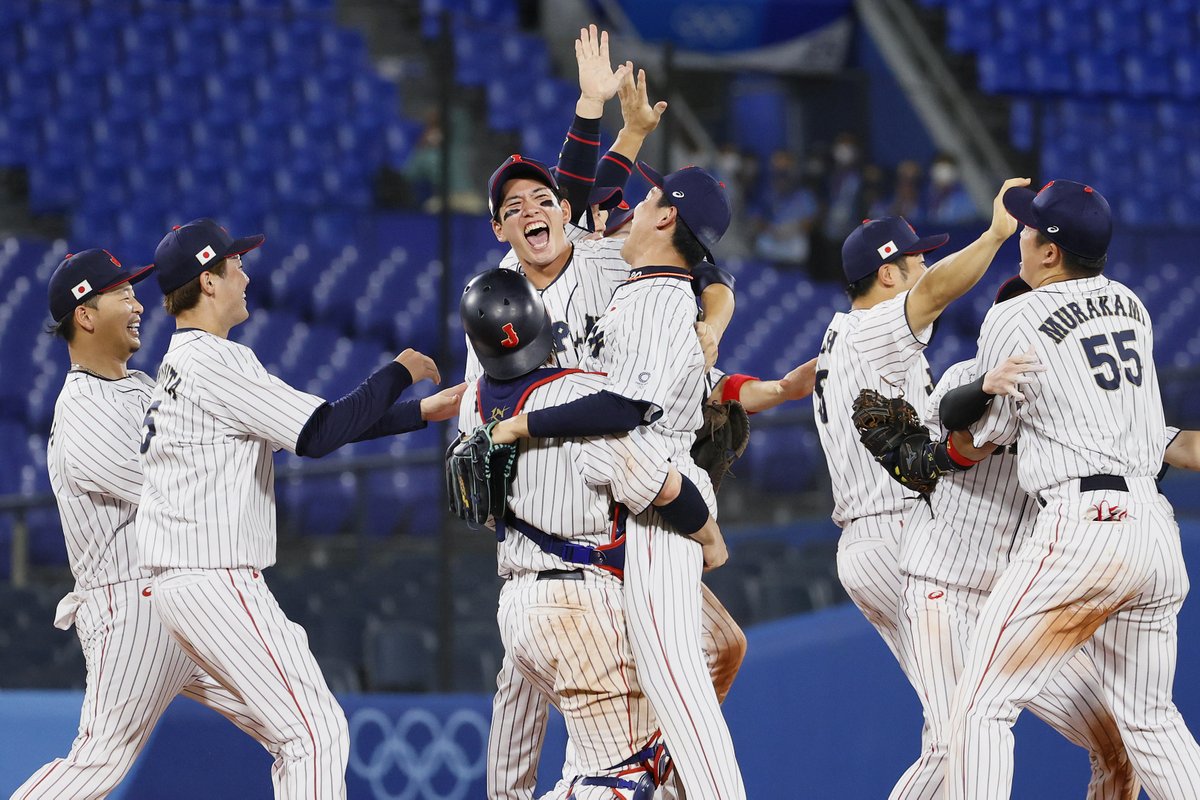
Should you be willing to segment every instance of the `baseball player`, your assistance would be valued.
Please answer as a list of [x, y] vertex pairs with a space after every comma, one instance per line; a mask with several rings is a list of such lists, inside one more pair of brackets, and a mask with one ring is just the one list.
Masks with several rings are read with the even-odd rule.
[[437, 369], [427, 357], [408, 349], [365, 380], [354, 392], [332, 403], [299, 391], [270, 375], [249, 349], [226, 339], [230, 329], [248, 318], [242, 255], [262, 244], [262, 235], [234, 239], [211, 219], [199, 219], [169, 232], [158, 245], [154, 261], [165, 306], [177, 323], [146, 412], [140, 449], [145, 476], [137, 528], [137, 547], [141, 567], [152, 576], [148, 590], [164, 627], [196, 664], [243, 701], [276, 757], [272, 774], [276, 798], [345, 798], [345, 772], [349, 743], [345, 718], [324, 680], [301, 627], [287, 619], [265, 583], [262, 570], [274, 564], [276, 553], [272, 450], [281, 449], [316, 458], [350, 441], [404, 432], [455, 415], [462, 387], [451, 388], [420, 402], [392, 403], [417, 379], [439, 380]]
[[[982, 277], [1002, 243], [1015, 231], [1015, 224], [996, 195], [990, 227], [973, 243], [926, 269], [923, 255], [945, 244], [947, 235], [920, 237], [902, 217], [866, 221], [848, 236], [841, 251], [851, 311], [835, 315], [825, 334], [817, 362], [816, 384], [813, 395], [818, 431], [832, 483], [834, 499], [833, 521], [842, 529], [837, 556], [839, 577], [851, 599], [878, 631], [920, 696], [918, 677], [901, 653], [899, 611], [903, 580], [898, 566], [899, 544], [906, 517], [911, 514], [918, 495], [889, 480], [861, 445], [851, 418], [852, 403], [862, 388], [872, 388], [887, 396], [903, 395], [922, 414], [933, 380], [923, 354], [933, 323], [949, 303], [966, 292]], [[1028, 183], [1028, 179], [1009, 179], [1001, 190]], [[903, 797], [903, 781], [891, 796]]]
[[[568, 221], [579, 216], [564, 195], [587, 197], [596, 171], [603, 185], [624, 183], [645, 137], [654, 130], [667, 104], [649, 105], [645, 73], [616, 75], [609, 66], [606, 34], [597, 35], [594, 27], [582, 31], [576, 46], [581, 88], [575, 119], [565, 141], [557, 170], [518, 155], [506, 160], [489, 179], [489, 197], [494, 235], [513, 248], [499, 266], [521, 272], [539, 291], [553, 321], [557, 365], [570, 368], [578, 365], [588, 331], [604, 310], [613, 291], [628, 277], [629, 266], [620, 256], [621, 242], [582, 241], [589, 231]], [[506, 657], [499, 672], [489, 737], [488, 796], [509, 800], [531, 799], [545, 726], [545, 703]], [[705, 590], [705, 651], [724, 697], [746, 650], [744, 634], [712, 594]], [[702, 333], [710, 339], [711, 360], [715, 360], [715, 338], [729, 321], [733, 307], [732, 278], [715, 270], [695, 282], [711, 327]], [[612, 147], [596, 164], [600, 141], [599, 122], [603, 104], [619, 88], [624, 125]], [[482, 368], [469, 345], [466, 373], [468, 384], [482, 375]]]
[[[498, 443], [526, 437], [581, 436], [628, 431], [650, 420], [671, 445], [671, 461], [693, 486], [675, 501], [696, 523], [717, 513], [709, 477], [690, 460], [690, 448], [701, 420], [698, 398], [706, 395], [704, 358], [693, 330], [696, 312], [689, 268], [705, 259], [729, 226], [730, 208], [723, 186], [701, 169], [689, 167], [664, 177], [640, 161], [637, 166], [653, 187], [637, 208], [621, 253], [632, 269], [588, 337], [590, 352], [582, 367], [607, 374], [605, 390], [565, 405], [501, 421], [492, 432]], [[702, 552], [695, 544], [669, 530], [655, 511], [630, 516], [627, 525], [625, 584], [627, 624], [643, 687], [652, 704], [689, 797], [742, 798], [746, 795], [729, 734], [703, 661], [700, 638]]]
[[54, 625], [65, 630], [74, 625], [85, 653], [87, 677], [78, 735], [68, 755], [44, 765], [13, 793], [14, 800], [73, 798], [80, 800], [107, 796], [125, 777], [167, 705], [178, 693], [208, 705], [263, 742], [262, 734], [242, 702], [189, 660], [159, 621], [138, 570], [135, 531], [142, 476], [138, 456], [139, 430], [154, 384], [143, 372], [127, 369], [127, 361], [140, 347], [139, 328], [142, 309], [132, 285], [148, 277], [151, 267], [129, 270], [107, 251], [92, 249], [68, 255], [51, 276], [48, 295], [54, 334], [67, 343], [71, 366], [56, 404], [46, 461], [58, 505], [75, 587], [59, 604]]
[[[624, 603], [620, 579], [625, 509], [643, 511], [668, 480], [667, 449], [654, 432], [638, 430], [622, 436], [575, 440], [540, 439], [522, 446], [509, 503], [510, 515], [498, 523], [500, 573], [506, 578], [498, 615], [509, 658], [529, 684], [563, 711], [574, 750], [564, 786], [551, 796], [648, 798], [665, 774], [652, 765], [657, 758], [655, 720], [637, 680], [638, 671], [626, 641]], [[463, 434], [486, 422], [565, 403], [593, 393], [604, 385], [604, 376], [545, 365], [553, 347], [552, 324], [533, 286], [511, 271], [498, 269], [477, 275], [468, 285], [460, 306], [465, 329], [488, 374], [468, 387], [460, 413], [460, 430]], [[614, 494], [627, 504], [615, 514], [609, 492], [597, 489], [615, 481]], [[705, 558], [719, 551], [714, 563], [724, 562], [724, 549], [718, 533]], [[606, 557], [597, 567], [596, 549]]]
[[1200, 784], [1200, 750], [1171, 699], [1176, 653], [1176, 618], [1188, 587], [1173, 510], [1157, 490], [1156, 476], [1163, 461], [1165, 427], [1153, 355], [1153, 330], [1147, 311], [1132, 290], [1103, 276], [1112, 227], [1108, 202], [1091, 186], [1057, 179], [1038, 192], [1013, 188], [1003, 196], [1005, 206], [1021, 223], [1021, 277], [1034, 290], [992, 310], [984, 321], [977, 360], [981, 371], [1034, 346], [1048, 370], [1022, 401], [998, 396], [972, 431], [977, 447], [1018, 443], [1018, 482], [1042, 506], [1029, 537], [1022, 542], [982, 608], [952, 706], [948, 798], [1005, 798], [1011, 791], [1013, 751], [1010, 727], [1020, 713], [1086, 644], [1092, 648], [1104, 693], [1135, 771], [1152, 798], [1191, 798]]
[[[944, 793], [950, 703], [979, 609], [1006, 565], [1012, 548], [1028, 534], [1038, 506], [1017, 484], [1015, 453], [1002, 447], [970, 470], [946, 473], [925, 502], [914, 505], [900, 543], [900, 569], [905, 578], [899, 618], [900, 648], [918, 677], [926, 711], [927, 732], [921, 755], [898, 782], [895, 796], [933, 800]], [[1088, 654], [1080, 652], [1028, 707], [1072, 742], [1088, 749], [1093, 771], [1088, 797], [1112, 800], [1134, 800], [1140, 790], [1111, 713], [1103, 702], [1099, 674]], [[1008, 359], [980, 378], [981, 390], [988, 395], [1021, 393], [1019, 387], [1045, 369], [1023, 354]], [[951, 389], [974, 382], [976, 371], [973, 359], [949, 366], [930, 397], [924, 422], [936, 437], [950, 436], [940, 413], [941, 401]], [[1027, 291], [1029, 287], [1016, 278], [1002, 287], [997, 304]]]
[[1021, 276], [1034, 290], [991, 310], [979, 336], [979, 369], [990, 368], [1008, 356], [1034, 348], [1049, 370], [1020, 403], [1011, 397], [996, 397], [972, 433], [977, 446], [1020, 444], [1016, 458], [1020, 488], [1036, 496], [1040, 509], [1031, 534], [1020, 546], [984, 604], [953, 702], [947, 787], [949, 798], [1007, 798], [1012, 788], [1013, 754], [1012, 725], [1019, 713], [1086, 645], [1091, 647], [1103, 690], [1137, 775], [1152, 798], [1191, 798], [1200, 784], [1200, 750], [1170, 698], [1176, 657], [1176, 617], [1188, 589], [1174, 512], [1158, 490], [1156, 476], [1164, 456], [1163, 412], [1154, 360], [1151, 318], [1134, 292], [1103, 275], [1112, 228], [1110, 204], [1093, 187], [1057, 179], [1038, 191], [1009, 190], [1003, 202], [1021, 223]]

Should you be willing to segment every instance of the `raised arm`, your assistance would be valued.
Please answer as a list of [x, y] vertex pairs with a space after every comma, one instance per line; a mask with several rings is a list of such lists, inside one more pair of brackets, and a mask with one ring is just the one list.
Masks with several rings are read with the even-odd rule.
[[949, 303], [965, 294], [982, 278], [1003, 242], [1016, 231], [1017, 222], [1005, 209], [1002, 202], [1003, 195], [1010, 187], [1027, 186], [1031, 181], [1027, 178], [1011, 178], [1005, 181], [993, 202], [993, 215], [990, 227], [974, 242], [961, 250], [942, 259], [926, 271], [909, 293], [906, 303], [906, 314], [912, 331], [923, 331], [936, 320]]
[[574, 218], [571, 222], [578, 222], [587, 211], [588, 197], [593, 187], [600, 147], [600, 123], [605, 102], [614, 96], [628, 68], [623, 64], [614, 71], [610, 65], [607, 32], [599, 31], [594, 24], [580, 30], [575, 46], [580, 88], [575, 117], [565, 137], [556, 168], [559, 185], [570, 204]]

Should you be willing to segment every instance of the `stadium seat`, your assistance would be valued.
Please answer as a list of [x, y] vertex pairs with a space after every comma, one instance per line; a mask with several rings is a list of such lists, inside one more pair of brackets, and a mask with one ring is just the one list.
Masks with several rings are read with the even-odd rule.
[[367, 621], [365, 644], [365, 667], [368, 688], [374, 691], [429, 691], [435, 686], [435, 641], [433, 631], [408, 621], [373, 619]]

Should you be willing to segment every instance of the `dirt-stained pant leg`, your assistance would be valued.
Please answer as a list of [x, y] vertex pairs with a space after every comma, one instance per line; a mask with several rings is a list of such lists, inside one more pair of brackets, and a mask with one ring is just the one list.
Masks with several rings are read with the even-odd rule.
[[1188, 589], [1173, 518], [1151, 485], [1120, 501], [1131, 511], [1124, 521], [1088, 522], [1086, 510], [1097, 505], [1101, 493], [1072, 491], [1050, 501], [981, 612], [974, 641], [953, 702], [947, 790], [949, 800], [1001, 800], [1010, 796], [1013, 766], [1012, 726], [1018, 714], [1062, 671], [1090, 639], [1106, 696], [1135, 769], [1150, 796], [1157, 798], [1192, 798], [1200, 781], [1200, 751], [1170, 699], [1176, 636], [1173, 621]]

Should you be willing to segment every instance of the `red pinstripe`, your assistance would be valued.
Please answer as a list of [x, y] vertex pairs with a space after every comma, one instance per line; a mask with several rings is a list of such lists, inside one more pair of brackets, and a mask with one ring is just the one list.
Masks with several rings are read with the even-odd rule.
[[286, 676], [280, 667], [269, 645], [263, 636], [251, 611], [242, 593], [234, 581], [233, 571], [227, 569], [231, 585], [247, 614], [255, 631], [258, 636], [282, 681], [288, 693], [292, 698], [308, 732], [312, 743], [314, 756], [313, 763], [314, 791], [314, 798], [319, 795], [319, 785], [317, 773], [317, 744], [310, 724]]
[[1037, 569], [1016, 601], [998, 632], [989, 658], [967, 708], [968, 713], [973, 709], [978, 697], [979, 691], [983, 684], [987, 674], [995, 660], [998, 647], [1004, 632], [1022, 602], [1028, 594], [1037, 578], [1043, 570], [1046, 562], [1054, 552], [1054, 545], [1058, 542], [1062, 519], [1062, 511], [1059, 507], [1055, 530], [1054, 539], [1039, 564]]
[[[626, 710], [629, 746], [632, 748], [636, 747], [633, 732], [634, 727], [632, 705], [629, 701], [631, 689], [627, 675], [627, 664], [623, 658], [619, 660], [619, 673], [625, 688]], [[613, 635], [613, 643], [615, 649], [619, 645], [623, 631], [617, 623], [611, 603], [605, 595], [605, 606]]]
[[[667, 666], [667, 673], [678, 695], [684, 695], [679, 687], [670, 663], [665, 646], [662, 641], [656, 615], [652, 595], [648, 602], [648, 607], [655, 632], [655, 636], [661, 653]], [[701, 735], [689, 709], [684, 706], [690, 724], [696, 737], [700, 740]], [[652, 541], [647, 541], [648, 573], [653, 562], [653, 552]], [[709, 772], [710, 778], [714, 786], [720, 785], [706, 756], [705, 765]]]
[[588, 182], [589, 183], [594, 182], [594, 177], [590, 177], [574, 174], [559, 167], [557, 170], [559, 174], [584, 182]]
[[[582, 137], [572, 132], [568, 131], [567, 136], [568, 138], [585, 144], [598, 146], [600, 142], [599, 138], [594, 140]], [[561, 173], [561, 169], [557, 170]]]
[[602, 158], [602, 160], [607, 160], [612, 162], [618, 165], [628, 173], [632, 171], [629, 166], [620, 160], [612, 157], [610, 154], [606, 153]]

